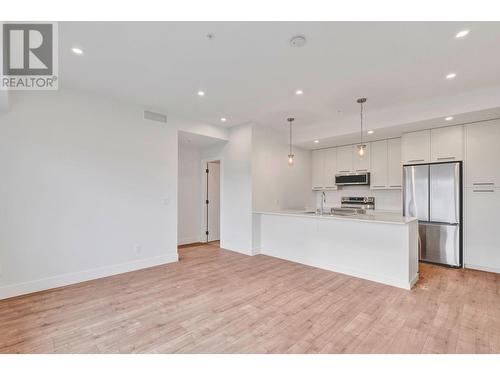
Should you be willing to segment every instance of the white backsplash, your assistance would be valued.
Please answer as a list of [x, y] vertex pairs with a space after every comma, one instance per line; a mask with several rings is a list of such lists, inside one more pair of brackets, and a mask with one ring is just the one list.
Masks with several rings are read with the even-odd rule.
[[[326, 191], [326, 207], [340, 207], [341, 203], [341, 197], [346, 196], [366, 197], [365, 196], [375, 197], [375, 209], [379, 210], [402, 211], [402, 190], [372, 190], [367, 186], [357, 187], [359, 186], [345, 186], [333, 191]], [[317, 191], [316, 194], [316, 207], [320, 207], [321, 201], [321, 192]]]

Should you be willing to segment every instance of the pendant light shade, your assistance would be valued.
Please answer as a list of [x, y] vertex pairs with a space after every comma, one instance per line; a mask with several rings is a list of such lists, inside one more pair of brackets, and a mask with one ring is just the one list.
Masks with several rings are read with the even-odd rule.
[[359, 157], [362, 158], [365, 156], [365, 152], [366, 144], [363, 143], [363, 104], [368, 100], [365, 98], [361, 98], [357, 99], [357, 103], [359, 103], [361, 108], [360, 109], [360, 125], [361, 123], [360, 130], [360, 143], [361, 144], [357, 145], [358, 150], [357, 152]]
[[287, 118], [287, 120], [289, 124], [289, 145], [288, 164], [289, 166], [293, 166], [294, 160], [294, 155], [292, 149], [292, 123], [294, 120], [294, 118]]

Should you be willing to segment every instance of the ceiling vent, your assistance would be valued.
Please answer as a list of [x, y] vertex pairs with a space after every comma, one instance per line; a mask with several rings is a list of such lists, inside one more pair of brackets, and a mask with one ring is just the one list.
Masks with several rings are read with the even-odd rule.
[[144, 119], [149, 120], [165, 123], [167, 122], [167, 116], [163, 114], [146, 110], [144, 112]]

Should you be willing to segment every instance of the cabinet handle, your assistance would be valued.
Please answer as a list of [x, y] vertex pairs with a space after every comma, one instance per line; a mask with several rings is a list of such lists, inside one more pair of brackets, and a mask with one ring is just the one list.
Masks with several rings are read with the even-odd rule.
[[401, 185], [390, 185], [390, 187], [401, 187]]
[[347, 170], [343, 170], [339, 171], [339, 173], [348, 173], [351, 171]]
[[407, 161], [409, 162], [423, 162], [426, 160], [422, 159], [414, 159], [412, 160]]
[[437, 160], [451, 160], [455, 159], [455, 157], [438, 157]]
[[494, 190], [490, 189], [492, 190], [488, 189], [474, 189], [473, 192], [484, 193], [494, 193]]
[[356, 172], [361, 172], [365, 171], [366, 173], [367, 169], [357, 169]]
[[487, 182], [481, 182], [477, 183], [474, 183], [471, 185], [476, 186], [493, 186], [494, 184], [495, 183]]
[[373, 185], [370, 187], [375, 188], [382, 188], [386, 186], [384, 185]]

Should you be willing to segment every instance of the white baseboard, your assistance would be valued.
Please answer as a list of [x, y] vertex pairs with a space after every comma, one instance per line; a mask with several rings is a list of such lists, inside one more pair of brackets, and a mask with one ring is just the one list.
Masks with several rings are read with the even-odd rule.
[[465, 264], [464, 267], [464, 268], [477, 270], [495, 273], [499, 273], [500, 275], [500, 269], [498, 268], [481, 266], [469, 264]]
[[229, 246], [225, 246], [221, 243], [220, 248], [221, 246], [221, 249], [232, 251], [237, 253], [249, 256], [257, 255], [255, 254], [254, 254], [253, 250], [245, 250], [233, 248]]
[[0, 300], [3, 299], [45, 290], [73, 284], [128, 272], [151, 267], [178, 261], [178, 254], [176, 252], [160, 256], [123, 263], [101, 267], [69, 274], [64, 274], [22, 283], [8, 285], [0, 287]]
[[410, 282], [410, 289], [416, 284], [419, 279], [419, 274], [418, 271]]
[[182, 245], [194, 243], [201, 242], [200, 240], [201, 239], [196, 236], [191, 236], [193, 237], [189, 237], [179, 238], [178, 241], [178, 245]]

